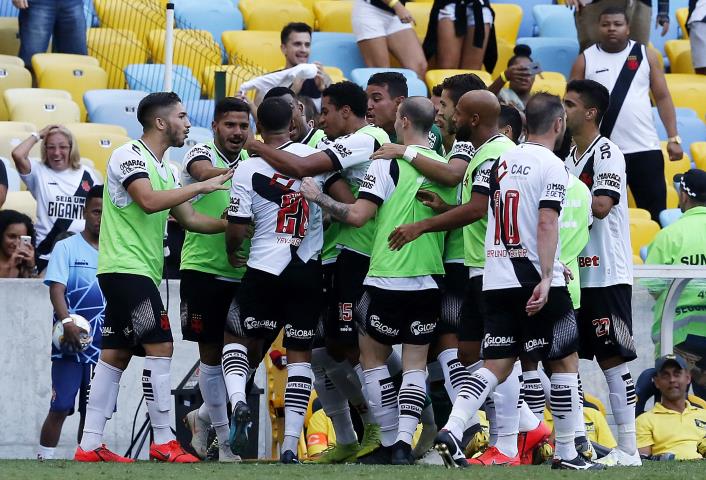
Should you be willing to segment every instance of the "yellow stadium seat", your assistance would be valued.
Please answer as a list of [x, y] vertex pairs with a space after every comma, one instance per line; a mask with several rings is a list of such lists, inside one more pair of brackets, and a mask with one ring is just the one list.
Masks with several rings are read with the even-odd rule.
[[32, 68], [39, 82], [48, 67], [59, 65], [63, 66], [80, 67], [88, 66], [99, 67], [99, 63], [98, 59], [89, 55], [64, 54], [58, 53], [38, 53], [32, 56]]
[[235, 96], [238, 92], [240, 85], [244, 82], [254, 78], [257, 74], [246, 68], [234, 65], [223, 65], [221, 66], [209, 66], [204, 69], [204, 81], [203, 85], [205, 94], [206, 93], [210, 99], [215, 97], [215, 72], [220, 71], [226, 72], [226, 96]]
[[352, 27], [351, 22], [353, 2], [346, 2], [338, 0], [323, 0], [314, 2], [313, 12], [314, 11], [319, 31], [330, 32], [352, 33]]
[[125, 29], [97, 28], [89, 28], [87, 35], [87, 46], [89, 54], [98, 58], [101, 66], [108, 73], [108, 89], [126, 89], [126, 84], [124, 74], [124, 68], [129, 64], [146, 64], [149, 57], [149, 51], [138, 38], [133, 31]]
[[13, 105], [10, 112], [11, 120], [31, 122], [41, 129], [50, 124], [60, 124], [80, 122], [80, 108], [74, 101], [63, 99], [28, 99]]
[[629, 208], [629, 218], [632, 219], [641, 219], [650, 220], [651, 218], [650, 212], [646, 210], [641, 208]]
[[2, 208], [4, 210], [14, 210], [29, 216], [34, 223], [36, 220], [36, 213], [37, 205], [36, 201], [29, 191], [19, 191], [17, 192], [7, 192], [6, 200]]
[[676, 10], [675, 15], [680, 28], [681, 28], [683, 34], [682, 38], [687, 39], [689, 38], [688, 32], [686, 26], [686, 22], [688, 15], [688, 8], [686, 7], [684, 8], [680, 8]]
[[253, 65], [262, 69], [258, 74], [274, 71], [283, 68], [285, 64], [285, 60], [280, 48], [280, 31], [227, 31], [222, 34], [222, 40], [228, 56], [230, 64], [244, 66]]
[[[11, 160], [11, 153], [14, 148], [26, 139], [28, 138], [31, 132], [29, 132], [22, 128], [12, 129], [9, 128], [5, 129], [0, 129], [0, 156]], [[40, 158], [40, 142], [37, 142], [30, 152], [29, 156]], [[14, 162], [10, 161], [10, 164], [14, 166]], [[18, 123], [16, 122], [5, 122], [8, 123]]]
[[629, 208], [636, 208], [636, 204], [633, 196], [631, 191], [629, 187], [628, 187], [627, 191], [628, 199], [628, 204]]
[[328, 74], [331, 79], [332, 83], [338, 83], [345, 80], [345, 77], [342, 71], [338, 67], [323, 66], [324, 71]]
[[490, 85], [492, 83], [492, 79], [489, 73], [479, 70], [448, 69], [440, 69], [436, 70], [427, 70], [425, 77], [425, 83], [430, 91], [435, 86], [440, 84], [447, 78], [456, 75], [470, 73], [477, 75], [486, 85]]
[[56, 64], [44, 66], [43, 74], [39, 80], [39, 88], [57, 89], [64, 88], [69, 91], [74, 102], [78, 104], [81, 111], [81, 119], [85, 121], [87, 114], [83, 101], [83, 94], [88, 90], [103, 89], [108, 88], [108, 74], [99, 66], [93, 66], [65, 65]]
[[652, 220], [636, 219], [630, 218], [630, 232], [632, 249], [634, 255], [639, 255], [642, 247], [650, 244], [657, 233], [660, 231], [660, 225]]
[[683, 173], [687, 171], [691, 168], [691, 161], [688, 152], [684, 152], [683, 159], [675, 161], [670, 161], [667, 151], [667, 142], [660, 142], [664, 158], [664, 171], [665, 179], [668, 185], [672, 184], [674, 175]]
[[674, 187], [673, 182], [666, 182], [666, 190], [667, 194], [666, 199], [666, 208], [670, 209], [677, 208], [679, 202], [678, 198], [678, 194]]
[[420, 41], [423, 41], [427, 32], [432, 4], [416, 2], [414, 3], [407, 3], [406, 6], [415, 20], [414, 29]]
[[644, 263], [641, 257], [638, 255], [633, 254], [633, 264], [636, 265], [640, 265], [644, 264]]
[[542, 91], [556, 95], [563, 98], [566, 88], [567, 82], [563, 74], [556, 72], [543, 72], [535, 76], [534, 83], [532, 87], [532, 92], [534, 93]]
[[665, 43], [665, 50], [670, 62], [670, 69], [671, 73], [678, 73], [693, 74], [694, 70], [691, 58], [691, 48], [689, 40], [670, 40]]
[[15, 55], [10, 55], [0, 54], [0, 65], [16, 65], [22, 67], [24, 67], [24, 63], [22, 59], [19, 57]]
[[16, 55], [19, 50], [20, 44], [18, 35], [19, 31], [18, 21], [17, 17], [0, 17], [0, 54], [9, 55]]
[[5, 131], [25, 131], [30, 133], [38, 130], [35, 125], [29, 122], [20, 122], [4, 121], [0, 121], [0, 132]]
[[[0, 96], [6, 89], [19, 88], [31, 88], [32, 84], [32, 80], [30, 72], [25, 69], [23, 65], [1, 64], [0, 67]], [[4, 121], [9, 119], [9, 110], [6, 106], [5, 101], [0, 98], [0, 121]]]
[[[173, 64], [182, 65], [189, 67], [198, 80], [203, 84], [203, 73], [206, 66], [213, 65], [220, 65], [222, 60], [220, 47], [213, 38], [210, 32], [203, 30], [174, 29]], [[154, 63], [164, 63], [165, 51], [165, 30], [152, 30], [148, 35], [148, 44], [151, 54]]]
[[155, 3], [142, 1], [136, 1], [128, 2], [124, 0], [94, 0], [97, 15], [98, 15], [101, 27], [116, 29], [125, 29], [133, 31], [141, 43], [146, 43], [146, 38], [149, 32], [155, 29], [165, 28], [166, 20], [166, 12], [161, 6]]
[[17, 102], [21, 102], [27, 99], [33, 99], [37, 100], [42, 99], [46, 100], [51, 99], [60, 99], [71, 100], [71, 94], [67, 91], [63, 89], [24, 88], [15, 88], [6, 90], [3, 94], [3, 97], [10, 113]]
[[498, 59], [496, 64], [492, 73], [492, 78], [497, 78], [503, 72], [507, 69], [507, 64], [509, 60], [514, 54], [515, 43], [509, 43], [502, 39], [498, 38], [497, 41], [498, 55]]
[[494, 4], [492, 7], [495, 13], [495, 23], [496, 35], [498, 39], [502, 39], [506, 42], [515, 45], [523, 15], [522, 7], [515, 4]]
[[132, 140], [124, 135], [120, 135], [105, 133], [84, 134], [76, 135], [76, 138], [81, 156], [89, 159], [93, 161], [95, 165], [95, 169], [105, 177], [108, 160], [113, 151], [120, 146]]
[[656, 57], [660, 67], [659, 69], [664, 72], [664, 58], [661, 52], [652, 45], [652, 43], [648, 43], [648, 48], [654, 53]]
[[706, 114], [706, 100], [704, 102], [706, 89], [706, 77], [702, 75], [690, 74], [680, 74], [674, 73], [665, 75], [668, 88], [670, 92], [675, 106], [691, 108], [697, 111], [700, 119], [704, 120]]
[[128, 136], [127, 130], [123, 127], [119, 125], [96, 123], [75, 123], [65, 124], [64, 126], [70, 130], [74, 136], [90, 134], [108, 134]]
[[302, 22], [307, 24], [313, 28], [315, 20], [313, 12], [300, 4], [278, 3], [267, 3], [261, 4], [259, 3], [253, 8], [245, 22], [248, 30], [275, 30], [279, 32], [285, 25], [291, 22]]
[[[243, 15], [243, 19], [246, 25], [251, 14], [255, 7], [263, 5], [291, 5], [304, 6], [304, 3], [297, 0], [240, 0], [238, 3], [238, 7]], [[310, 4], [311, 1], [306, 1], [306, 6], [309, 10], [314, 11]], [[315, 27], [311, 23], [310, 26]]]
[[702, 141], [698, 142], [693, 142], [690, 147], [691, 155], [696, 167], [702, 170], [706, 170], [706, 141]]

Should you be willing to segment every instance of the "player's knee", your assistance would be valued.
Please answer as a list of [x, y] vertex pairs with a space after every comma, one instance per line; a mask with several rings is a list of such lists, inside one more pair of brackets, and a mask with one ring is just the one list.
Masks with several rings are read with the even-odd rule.
[[219, 344], [199, 344], [200, 361], [207, 365], [216, 366], [221, 364], [222, 352], [222, 346], [219, 342]]
[[144, 345], [145, 352], [147, 356], [162, 357], [167, 357], [171, 358], [173, 354], [173, 342], [161, 342], [163, 343], [149, 344]]

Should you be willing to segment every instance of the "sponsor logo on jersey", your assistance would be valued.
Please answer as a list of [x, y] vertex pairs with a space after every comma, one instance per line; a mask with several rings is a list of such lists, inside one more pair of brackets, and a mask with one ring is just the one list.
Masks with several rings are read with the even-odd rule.
[[470, 142], [458, 142], [453, 145], [451, 156], [460, 155], [473, 156], [475, 150]]
[[395, 329], [389, 326], [382, 323], [379, 317], [375, 315], [371, 315], [369, 318], [369, 322], [370, 326], [382, 334], [393, 337], [399, 335], [399, 329]]
[[342, 159], [352, 155], [352, 151], [340, 143], [335, 143], [330, 147], [335, 150], [341, 158]]
[[578, 261], [579, 267], [583, 268], [594, 267], [600, 267], [600, 256], [579, 256]]
[[566, 186], [562, 184], [555, 183], [547, 184], [545, 192], [545, 197], [556, 198], [564, 198], [565, 194]]
[[543, 338], [539, 339], [531, 339], [524, 343], [524, 348], [525, 352], [529, 352], [536, 349], [546, 347], [550, 343]]
[[620, 189], [621, 179], [620, 175], [614, 173], [608, 172], [604, 172], [597, 175], [596, 180], [597, 187], [606, 187], [618, 190]]
[[497, 182], [499, 183], [505, 176], [508, 172], [507, 162], [503, 160], [504, 161], [500, 162], [497, 168]]
[[437, 323], [423, 323], [419, 321], [413, 321], [410, 327], [411, 332], [415, 335], [421, 335], [433, 332]]
[[112, 327], [101, 327], [101, 334], [105, 336], [108, 335], [114, 334]]
[[490, 334], [486, 334], [483, 341], [483, 347], [486, 348], [493, 346], [496, 347], [500, 347], [509, 346], [515, 343], [515, 340], [513, 336], [491, 336]]
[[695, 254], [691, 254], [687, 256], [680, 257], [680, 263], [687, 265], [706, 265], [706, 254], [700, 253]]
[[369, 189], [373, 188], [376, 182], [376, 178], [373, 174], [366, 173], [360, 185], [361, 188]]
[[696, 427], [703, 429], [706, 429], [706, 421], [705, 421], [697, 419], [694, 420]]
[[513, 164], [510, 169], [510, 173], [514, 175], [522, 175], [526, 176], [530, 174], [532, 167], [529, 165]]
[[231, 197], [229, 206], [228, 210], [228, 214], [231, 215], [237, 214], [239, 210], [240, 204], [240, 199], [238, 198]]
[[120, 164], [120, 168], [123, 175], [127, 175], [137, 169], [146, 170], [146, 162], [141, 159], [131, 159]]
[[696, 312], [702, 312], [706, 311], [706, 305], [687, 305], [685, 306], [680, 306], [675, 309], [675, 315], [679, 315]]
[[314, 330], [297, 329], [290, 324], [285, 324], [285, 335], [290, 338], [302, 339], [306, 340], [311, 339], [314, 335]]
[[248, 317], [244, 320], [243, 324], [246, 329], [252, 329], [265, 328], [270, 330], [274, 330], [277, 326], [277, 322], [273, 320], [257, 320], [253, 317]]

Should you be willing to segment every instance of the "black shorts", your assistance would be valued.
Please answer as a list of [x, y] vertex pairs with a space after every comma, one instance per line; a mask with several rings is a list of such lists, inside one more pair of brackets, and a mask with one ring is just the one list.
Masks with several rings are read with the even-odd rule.
[[388, 290], [367, 286], [360, 304], [367, 305], [367, 312], [365, 316], [365, 330], [371, 337], [382, 344], [391, 345], [400, 344], [425, 345], [431, 343], [434, 337], [439, 314], [441, 295], [439, 289], [431, 289], [416, 291], [404, 291]]
[[483, 291], [484, 313], [484, 335], [481, 347], [481, 354], [484, 359], [514, 358], [524, 353], [533, 361], [561, 359], [577, 351], [579, 345], [577, 324], [570, 296], [566, 287], [551, 287], [548, 301], [538, 313], [530, 317], [525, 310], [527, 302], [533, 291], [533, 287], [520, 287], [508, 289], [490, 290]]
[[106, 301], [105, 318], [102, 330], [102, 348], [107, 349], [128, 349], [138, 356], [146, 355], [141, 345], [174, 342], [167, 312], [164, 307], [158, 288], [149, 277], [141, 275], [118, 273], [104, 273], [98, 275], [99, 284]]
[[458, 340], [464, 342], [479, 342], [482, 340], [484, 331], [483, 310], [483, 292], [482, 288], [483, 280], [483, 275], [477, 275], [467, 280], [460, 315], [460, 323], [458, 331]]
[[357, 346], [358, 336], [354, 315], [354, 311], [364, 291], [363, 282], [369, 270], [370, 258], [364, 255], [345, 249], [339, 253], [336, 261], [333, 282], [333, 289], [336, 304], [330, 315], [325, 317], [324, 329], [326, 337], [346, 345]]
[[318, 326], [322, 305], [322, 278], [320, 261], [314, 260], [304, 263], [296, 258], [285, 268], [279, 276], [248, 267], [236, 296], [236, 300], [230, 313], [227, 328], [234, 336], [261, 339], [270, 342], [276, 337], [280, 329], [284, 329], [283, 347], [301, 351], [310, 350]]
[[591, 359], [595, 358], [600, 361], [617, 356], [627, 361], [631, 361], [637, 357], [632, 328], [632, 310], [631, 306], [632, 286], [625, 284], [606, 287], [586, 288], [581, 288], [581, 306], [578, 316], [578, 321], [580, 337], [580, 358]]
[[452, 333], [457, 335], [460, 322], [460, 316], [466, 282], [468, 281], [468, 268], [461, 263], [444, 263], [445, 274], [440, 285], [441, 289], [441, 302], [439, 322], [436, 329], [436, 335]]
[[180, 292], [181, 304], [181, 327], [184, 340], [205, 343], [222, 343], [225, 324], [230, 305], [238, 289], [240, 283], [218, 279], [216, 275], [194, 270], [181, 270]]

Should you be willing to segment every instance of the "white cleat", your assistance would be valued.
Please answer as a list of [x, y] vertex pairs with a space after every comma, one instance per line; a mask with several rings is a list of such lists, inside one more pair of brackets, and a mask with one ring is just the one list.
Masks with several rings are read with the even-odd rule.
[[429, 465], [444, 466], [445, 464], [443, 459], [439, 453], [434, 448], [430, 448], [426, 453], [415, 461], [415, 464], [420, 465]]
[[219, 452], [218, 461], [221, 463], [241, 463], [242, 460], [240, 456], [232, 453], [230, 445], [226, 443], [222, 446], [223, 447], [219, 446]]
[[423, 424], [421, 433], [417, 443], [412, 453], [415, 459], [419, 459], [428, 453], [434, 446], [434, 441], [438, 432], [438, 430], [435, 424]]
[[190, 431], [192, 435], [191, 445], [198, 457], [202, 460], [206, 459], [208, 447], [208, 430], [210, 426], [207, 422], [203, 421], [198, 415], [198, 408], [188, 413], [184, 418], [184, 424]]
[[616, 447], [609, 452], [609, 454], [604, 457], [597, 459], [596, 463], [602, 464], [609, 467], [618, 466], [641, 466], [642, 462], [638, 451], [636, 450], [632, 456], [628, 454]]

